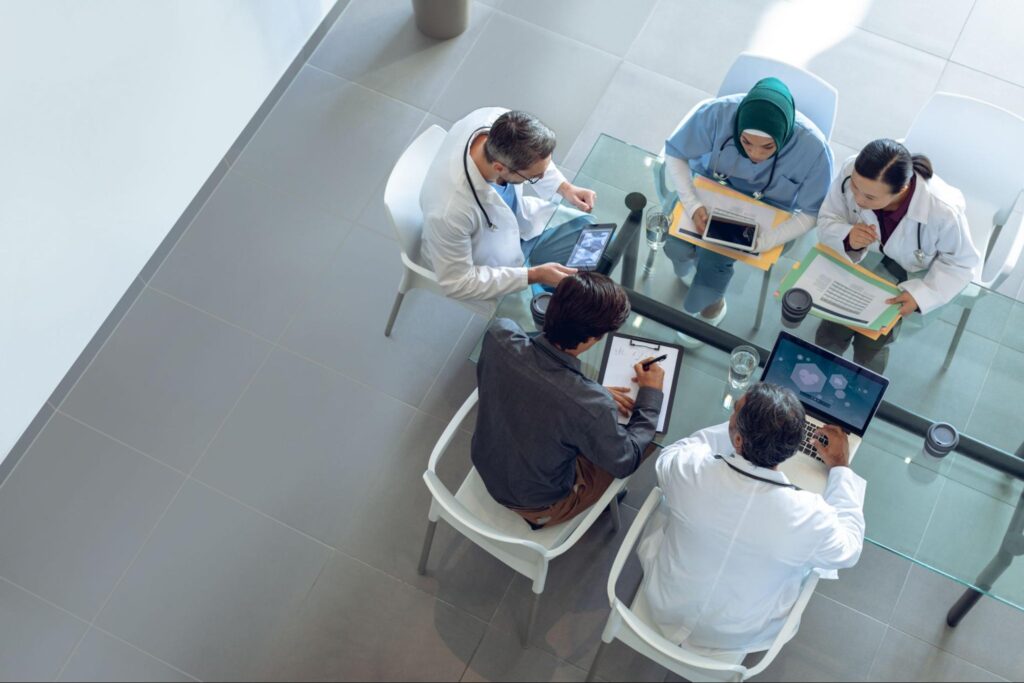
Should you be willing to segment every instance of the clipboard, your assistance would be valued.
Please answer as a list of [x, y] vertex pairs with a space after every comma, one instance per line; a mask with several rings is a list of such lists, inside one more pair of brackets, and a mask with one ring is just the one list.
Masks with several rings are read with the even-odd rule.
[[[639, 362], [651, 357], [665, 354], [669, 357], [661, 363], [665, 373], [664, 396], [656, 432], [660, 434], [667, 433], [674, 400], [677, 379], [680, 375], [684, 348], [680, 345], [617, 333], [611, 333], [608, 338], [599, 372], [599, 383], [603, 386], [628, 386], [632, 388], [631, 397], [636, 398], [638, 388], [632, 381], [634, 374], [633, 367]], [[630, 419], [619, 414], [619, 423], [625, 425]]]
[[[760, 253], [748, 253], [704, 241], [699, 234], [688, 229], [692, 224], [681, 202], [677, 201], [672, 213], [672, 221], [669, 231], [669, 235], [713, 252], [729, 257], [763, 271], [767, 270], [777, 263], [782, 253], [784, 244]], [[773, 230], [791, 217], [790, 213], [756, 200], [742, 193], [713, 181], [701, 175], [695, 175], [694, 184], [699, 193], [720, 195], [729, 200], [755, 205], [774, 212], [774, 218], [770, 226], [762, 226], [762, 231]], [[704, 202], [709, 211], [713, 208], [714, 202], [709, 200]]]

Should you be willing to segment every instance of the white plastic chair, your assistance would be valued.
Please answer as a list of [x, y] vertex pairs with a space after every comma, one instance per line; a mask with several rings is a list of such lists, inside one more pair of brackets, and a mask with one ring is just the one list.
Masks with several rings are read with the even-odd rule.
[[442, 519], [478, 546], [517, 572], [531, 580], [533, 596], [527, 621], [522, 633], [523, 648], [527, 646], [536, 616], [540, 595], [544, 590], [550, 562], [570, 549], [596, 521], [605, 509], [610, 507], [614, 529], [618, 530], [621, 524], [617, 497], [629, 479], [616, 479], [605, 493], [590, 509], [568, 522], [534, 531], [522, 517], [493, 500], [476, 470], [472, 468], [456, 493], [452, 494], [437, 475], [437, 466], [459, 428], [479, 399], [475, 390], [453, 418], [435, 446], [423, 477], [433, 498], [428, 516], [429, 523], [418, 568], [419, 574], [424, 574], [438, 521]]
[[[818, 76], [794, 65], [771, 58], [745, 52], [740, 54], [730, 68], [720, 86], [716, 97], [748, 92], [761, 79], [774, 76], [786, 83], [792, 93], [797, 109], [815, 124], [829, 141], [834, 128], [838, 107], [838, 92], [836, 88]], [[663, 210], [670, 211], [676, 200], [676, 193], [669, 189], [664, 164], [657, 165], [656, 185]], [[759, 330], [763, 319], [765, 305], [770, 287], [773, 267], [763, 273], [761, 293], [753, 330]], [[677, 129], [685, 125], [698, 109], [711, 101], [711, 97], [698, 103], [683, 117]], [[665, 156], [664, 146], [659, 154], [662, 160]], [[787, 251], [795, 242], [786, 246]]]
[[802, 615], [816, 588], [819, 576], [813, 572], [807, 579], [779, 634], [769, 649], [756, 666], [749, 668], [741, 664], [749, 653], [744, 651], [722, 651], [713, 655], [696, 653], [663, 637], [651, 619], [643, 583], [629, 607], [616, 596], [616, 585], [624, 566], [648, 521], [662, 504], [662, 489], [654, 487], [629, 530], [615, 559], [608, 582], [608, 597], [612, 609], [602, 636], [602, 642], [586, 680], [595, 681], [598, 666], [607, 646], [617, 639], [632, 649], [689, 681], [744, 681], [763, 672], [775, 659], [781, 650], [797, 633]]
[[1007, 279], [1019, 262], [1024, 243], [1024, 187], [1024, 119], [1006, 110], [967, 96], [941, 92], [934, 94], [917, 116], [903, 142], [912, 152], [925, 154], [931, 159], [938, 175], [951, 185], [961, 190], [965, 196], [967, 218], [974, 243], [985, 257], [982, 273], [961, 295], [959, 300], [964, 309], [943, 366], [946, 370], [951, 363], [975, 302], [985, 289], [995, 290]]
[[[389, 337], [406, 293], [412, 288], [424, 289], [445, 297], [435, 273], [420, 262], [420, 255], [423, 221], [420, 205], [420, 193], [427, 172], [447, 134], [440, 126], [433, 125], [418, 136], [403, 153], [392, 170], [385, 189], [384, 200], [387, 211], [398, 238], [404, 270], [398, 290], [385, 330], [385, 336]], [[493, 302], [460, 302], [463, 306], [489, 318], [496, 307]]]

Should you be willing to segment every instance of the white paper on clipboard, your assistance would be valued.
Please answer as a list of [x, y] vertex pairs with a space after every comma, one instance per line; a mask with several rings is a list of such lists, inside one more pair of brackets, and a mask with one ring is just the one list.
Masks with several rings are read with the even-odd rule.
[[[638, 339], [612, 334], [608, 343], [610, 347], [606, 354], [606, 362], [599, 382], [606, 387], [629, 387], [634, 400], [638, 392], [638, 385], [632, 380], [635, 376], [634, 366], [641, 361], [664, 354], [668, 356], [661, 364], [665, 372], [663, 402], [656, 432], [664, 433], [670, 412], [677, 370], [680, 366], [682, 348], [655, 341]], [[619, 424], [628, 424], [629, 418], [619, 414]]]

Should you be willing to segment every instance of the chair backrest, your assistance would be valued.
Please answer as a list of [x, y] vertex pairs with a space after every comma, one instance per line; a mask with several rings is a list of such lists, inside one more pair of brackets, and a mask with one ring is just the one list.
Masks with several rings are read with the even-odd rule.
[[912, 153], [923, 153], [931, 159], [937, 175], [963, 192], [966, 202], [968, 221], [975, 244], [984, 256], [995, 227], [1005, 223], [1018, 196], [1024, 188], [1024, 119], [1004, 109], [970, 97], [943, 92], [935, 93], [917, 116], [906, 136], [904, 143]]
[[446, 131], [437, 125], [433, 125], [417, 137], [409, 147], [404, 151], [392, 170], [385, 188], [384, 201], [403, 253], [415, 263], [420, 263], [420, 252], [423, 224], [423, 217], [420, 205], [420, 194], [426, 174], [446, 136]]
[[773, 76], [783, 81], [789, 88], [794, 98], [798, 110], [815, 123], [824, 135], [826, 140], [830, 140], [834, 128], [838, 104], [838, 92], [836, 88], [818, 76], [796, 66], [774, 59], [749, 53], [741, 53], [731, 67], [723, 80], [718, 92], [718, 96], [748, 92], [760, 79]]

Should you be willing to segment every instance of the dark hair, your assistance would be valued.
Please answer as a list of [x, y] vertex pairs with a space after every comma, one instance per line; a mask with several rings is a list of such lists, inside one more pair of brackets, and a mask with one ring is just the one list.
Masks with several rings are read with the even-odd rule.
[[558, 286], [546, 310], [544, 321], [544, 332], [550, 342], [563, 349], [572, 350], [593, 337], [598, 337], [620, 328], [628, 318], [631, 308], [624, 290], [607, 276], [594, 272], [584, 271], [563, 279]]
[[797, 396], [790, 390], [770, 383], [757, 383], [746, 393], [746, 401], [736, 417], [736, 426], [742, 438], [742, 457], [759, 467], [774, 468], [792, 456], [801, 443], [806, 419], [805, 411]]
[[556, 137], [552, 130], [531, 114], [520, 111], [509, 111], [499, 117], [491, 127], [484, 147], [485, 156], [489, 162], [498, 161], [514, 171], [520, 171], [551, 155], [556, 147]]
[[885, 138], [872, 141], [861, 150], [855, 161], [855, 169], [858, 174], [871, 180], [885, 182], [891, 190], [892, 194], [896, 194], [909, 184], [915, 172], [927, 180], [931, 179], [934, 173], [930, 159], [922, 154], [911, 154], [904, 145], [892, 139]]

